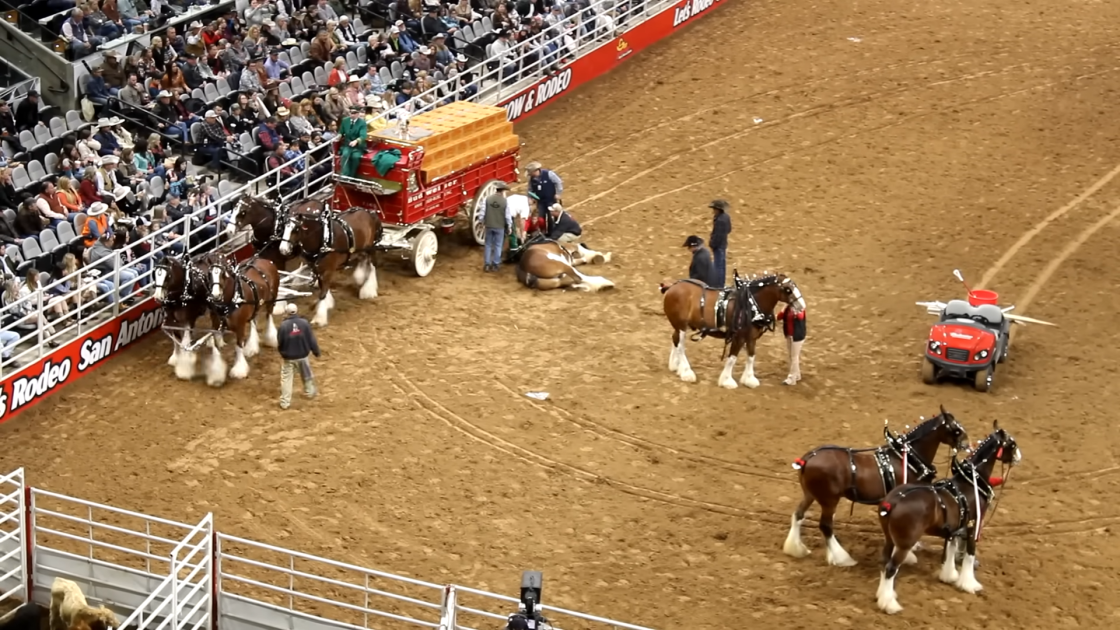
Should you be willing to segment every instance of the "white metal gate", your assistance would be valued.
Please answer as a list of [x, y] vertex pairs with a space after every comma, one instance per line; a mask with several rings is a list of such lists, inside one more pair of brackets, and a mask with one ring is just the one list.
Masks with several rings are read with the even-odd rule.
[[22, 468], [0, 478], [0, 593], [0, 601], [16, 598], [26, 601], [29, 588], [28, 581], [26, 526], [26, 490], [24, 482], [24, 470]]

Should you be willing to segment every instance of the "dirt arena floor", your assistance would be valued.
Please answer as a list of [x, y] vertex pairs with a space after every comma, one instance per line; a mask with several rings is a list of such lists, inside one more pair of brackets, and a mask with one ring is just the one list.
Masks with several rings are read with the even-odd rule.
[[[1012, 2], [860, 2], [725, 2], [717, 13], [520, 126], [529, 158], [558, 169], [590, 246], [615, 253], [601, 272], [618, 284], [613, 293], [534, 293], [515, 285], [512, 273], [481, 275], [481, 251], [445, 242], [433, 276], [416, 280], [394, 263], [381, 267], [381, 299], [361, 305], [343, 288], [317, 364], [324, 395], [283, 414], [276, 408], [278, 360], [255, 360], [251, 377], [219, 391], [173, 379], [166, 339], [150, 341], [0, 430], [7, 446], [2, 468], [27, 467], [32, 484], [191, 523], [210, 510], [225, 532], [389, 571], [516, 594], [520, 569], [544, 570], [546, 602], [663, 629], [782, 623], [807, 627], [874, 623], [880, 628], [1063, 628], [1117, 619], [1117, 509], [1105, 498], [1119, 491], [1115, 424], [1120, 270], [1120, 148], [1116, 123], [1120, 4], [1103, 2]], [[875, 445], [888, 418], [896, 429], [941, 405], [955, 413], [974, 437], [984, 436], [995, 418], [1016, 436], [1025, 454], [981, 543], [980, 596], [969, 596], [937, 581], [938, 555], [929, 549], [898, 580], [902, 614], [889, 618], [876, 610], [878, 530], [872, 509], [841, 510], [837, 532], [860, 566], [830, 569], [815, 525], [804, 530], [813, 555], [797, 561], [780, 552], [798, 491], [789, 462], [816, 444]], [[810, 305], [802, 384], [784, 388], [786, 361], [781, 337], [767, 337], [759, 359], [759, 390], [716, 388], [721, 347], [711, 341], [687, 349], [700, 383], [684, 384], [668, 371], [669, 334], [655, 286], [689, 268], [684, 236], [709, 232], [709, 199], [729, 198], [734, 222], [729, 268], [786, 271], [800, 284]], [[1020, 329], [992, 394], [977, 394], [964, 385], [924, 386], [917, 372], [930, 317], [914, 301], [961, 297], [953, 267], [1017, 304], [1017, 312], [1062, 324]], [[546, 403], [525, 397], [529, 391], [548, 391]]]

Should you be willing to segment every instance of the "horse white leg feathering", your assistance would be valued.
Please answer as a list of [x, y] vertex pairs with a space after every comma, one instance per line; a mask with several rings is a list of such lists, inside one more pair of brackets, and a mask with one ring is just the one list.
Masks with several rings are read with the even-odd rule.
[[353, 277], [355, 284], [360, 287], [364, 284], [368, 276], [367, 262], [363, 261], [355, 266]]
[[182, 380], [190, 380], [194, 377], [196, 359], [196, 355], [194, 352], [187, 350], [191, 342], [191, 335], [189, 330], [184, 333], [182, 341], [182, 349], [179, 354], [175, 369], [176, 377]]
[[267, 325], [264, 337], [264, 345], [273, 348], [278, 348], [278, 331], [273, 318], [271, 315], [266, 315]]
[[211, 348], [211, 355], [205, 366], [206, 377], [206, 381], [209, 386], [218, 387], [224, 384], [227, 376], [227, 365], [221, 355], [220, 350], [215, 343]]
[[240, 347], [235, 347], [235, 359], [234, 364], [229, 373], [229, 377], [236, 379], [243, 379], [247, 377], [249, 373], [249, 365], [246, 356], [246, 352]]
[[879, 591], [877, 602], [880, 609], [889, 614], [895, 614], [903, 610], [898, 602], [896, 593], [894, 587], [894, 583], [897, 576], [897, 569], [895, 575], [887, 579], [885, 572], [881, 572]]
[[316, 313], [311, 323], [320, 327], [324, 327], [328, 324], [329, 310], [334, 306], [334, 299], [329, 289], [324, 298], [320, 300], [316, 308]]
[[857, 563], [842, 546], [834, 535], [828, 537], [826, 541], [826, 558], [829, 565], [833, 566], [846, 567], [855, 566]]
[[800, 558], [806, 557], [811, 552], [803, 542], [801, 535], [801, 527], [804, 519], [798, 520], [796, 513], [791, 515], [791, 526], [784, 544], [783, 549], [784, 553], [792, 557]]
[[167, 362], [168, 365], [173, 367], [177, 364], [179, 355], [179, 350], [178, 345], [173, 345], [173, 351]]
[[[669, 360], [669, 371], [675, 373], [678, 371], [679, 365], [679, 345], [674, 343], [671, 350]], [[680, 332], [682, 337], [686, 333]]]
[[260, 338], [257, 326], [255, 321], [250, 321], [250, 329], [248, 338], [244, 347], [243, 353], [245, 357], [250, 358], [259, 354], [260, 350]]
[[285, 313], [287, 302], [283, 300], [278, 300], [275, 304], [272, 310], [272, 314], [276, 316], [283, 316]]
[[956, 583], [957, 588], [962, 591], [970, 594], [974, 594], [980, 591], [984, 587], [975, 579], [975, 557], [965, 553]]
[[361, 285], [359, 293], [359, 298], [365, 300], [373, 299], [378, 297], [378, 282], [375, 268], [371, 262], [367, 262], [363, 264], [367, 267], [367, 277]]
[[686, 334], [681, 334], [678, 349], [678, 364], [677, 373], [682, 381], [690, 383], [695, 383], [697, 379], [695, 374], [690, 365], [686, 355], [685, 347], [687, 336]]
[[737, 360], [737, 356], [730, 356], [725, 360], [725, 365], [718, 379], [718, 386], [729, 389], [734, 389], [738, 387], [733, 375], [733, 370]]
[[959, 573], [956, 566], [956, 544], [955, 539], [949, 539], [946, 543], [945, 552], [945, 556], [939, 578], [943, 583], [954, 584], [959, 580]]
[[750, 388], [758, 388], [761, 382], [755, 377], [754, 369], [755, 359], [755, 355], [748, 355], [746, 365], [746, 367], [740, 380], [740, 384]]
[[572, 267], [573, 273], [580, 279], [579, 283], [573, 285], [573, 288], [578, 288], [585, 291], [596, 292], [605, 289], [614, 287], [614, 283], [607, 279], [599, 276], [588, 276], [579, 272]]

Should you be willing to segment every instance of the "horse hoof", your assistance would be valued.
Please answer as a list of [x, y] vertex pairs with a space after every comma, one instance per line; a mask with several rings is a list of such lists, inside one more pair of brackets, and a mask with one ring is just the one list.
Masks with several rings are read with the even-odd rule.
[[727, 379], [720, 382], [719, 386], [723, 388], [730, 389], [736, 389], [739, 385], [732, 379]]
[[690, 383], [695, 383], [697, 380], [695, 373], [690, 369], [680, 374], [680, 378], [683, 382]]
[[756, 378], [749, 379], [745, 379], [741, 381], [741, 384], [747, 387], [752, 389], [756, 388], [760, 386], [760, 381]]
[[591, 259], [592, 264], [603, 264], [605, 263], [605, 259], [602, 255], [598, 254]]
[[883, 602], [879, 602], [879, 608], [884, 612], [888, 614], [896, 614], [902, 611], [902, 608], [896, 599]]
[[959, 579], [959, 572], [955, 571], [951, 573], [945, 572], [947, 571], [942, 571], [939, 575], [939, 579], [944, 583], [951, 584], [955, 585], [955, 584]]
[[918, 559], [914, 552], [911, 550], [907, 555], [902, 564], [909, 565], [915, 565], [918, 563]]

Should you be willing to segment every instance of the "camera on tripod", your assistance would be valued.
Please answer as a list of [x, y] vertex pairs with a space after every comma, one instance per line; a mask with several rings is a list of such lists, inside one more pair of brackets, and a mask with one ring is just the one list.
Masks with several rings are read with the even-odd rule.
[[541, 613], [542, 609], [541, 600], [543, 589], [543, 574], [539, 571], [523, 571], [522, 575], [518, 611], [508, 617], [506, 630], [551, 630], [547, 620]]

